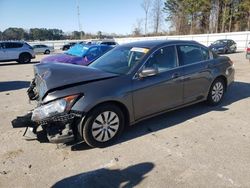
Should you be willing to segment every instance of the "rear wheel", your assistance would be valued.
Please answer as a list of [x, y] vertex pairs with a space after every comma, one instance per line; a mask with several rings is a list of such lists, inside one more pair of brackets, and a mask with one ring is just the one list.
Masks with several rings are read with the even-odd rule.
[[68, 47], [63, 47], [63, 51], [65, 51], [69, 49]]
[[225, 81], [223, 79], [219, 78], [217, 78], [213, 83], [210, 89], [207, 99], [208, 104], [215, 106], [216, 105], [220, 103], [224, 95], [225, 91]]
[[45, 53], [46, 54], [50, 54], [50, 50], [46, 50]]
[[104, 147], [109, 145], [113, 143], [119, 136], [122, 132], [124, 128], [125, 121], [124, 119], [124, 115], [120, 108], [114, 105], [110, 104], [106, 104], [106, 105], [99, 106], [92, 110], [86, 118], [86, 120], [83, 126], [82, 132], [83, 138], [88, 145], [92, 147]]
[[29, 63], [31, 60], [31, 55], [27, 53], [22, 53], [24, 54], [20, 54], [18, 61], [20, 63]]

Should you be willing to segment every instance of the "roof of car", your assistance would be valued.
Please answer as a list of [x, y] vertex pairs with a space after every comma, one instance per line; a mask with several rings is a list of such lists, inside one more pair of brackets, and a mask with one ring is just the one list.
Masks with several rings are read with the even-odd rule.
[[146, 48], [153, 49], [151, 48], [157, 47], [163, 45], [177, 44], [184, 43], [195, 44], [199, 44], [198, 42], [189, 40], [149, 40], [145, 41], [141, 41], [133, 42], [121, 45], [123, 46], [132, 47], [137, 47]]
[[112, 48], [112, 46], [103, 44], [79, 44], [82, 45], [84, 47], [90, 48], [95, 47], [100, 47], [98, 46], [104, 47], [108, 47]]
[[216, 40], [219, 41], [234, 41], [231, 39], [218, 39], [220, 40]]

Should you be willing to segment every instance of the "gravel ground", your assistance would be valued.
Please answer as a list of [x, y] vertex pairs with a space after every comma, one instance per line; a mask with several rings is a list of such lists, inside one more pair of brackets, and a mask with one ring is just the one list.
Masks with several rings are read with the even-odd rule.
[[156, 188], [169, 187], [250, 187], [250, 67], [250, 63], [246, 60], [243, 52], [228, 55], [235, 62], [236, 74], [236, 80], [227, 93], [223, 103], [217, 107], [209, 107], [202, 103], [156, 117], [140, 123], [131, 127], [123, 134], [121, 139], [113, 146], [101, 149], [97, 148], [91, 149], [84, 143], [66, 146], [47, 143], [43, 140], [37, 141], [27, 141], [23, 139], [24, 128], [12, 128], [11, 123], [16, 117], [21, 116], [33, 108], [35, 104], [29, 104], [26, 94], [26, 90], [33, 75], [33, 64], [39, 61], [43, 55], [38, 55], [36, 60], [29, 64], [21, 65], [14, 62], [0, 63], [0, 148], [0, 187], [55, 187], [152, 187]]

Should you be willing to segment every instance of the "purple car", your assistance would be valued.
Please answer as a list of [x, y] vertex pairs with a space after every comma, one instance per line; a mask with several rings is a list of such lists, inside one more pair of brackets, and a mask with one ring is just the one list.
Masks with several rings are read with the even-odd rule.
[[107, 45], [88, 45], [76, 44], [64, 53], [62, 54], [58, 54], [46, 57], [41, 60], [41, 63], [49, 63], [54, 62], [74, 64], [81, 65], [87, 65], [114, 47]]

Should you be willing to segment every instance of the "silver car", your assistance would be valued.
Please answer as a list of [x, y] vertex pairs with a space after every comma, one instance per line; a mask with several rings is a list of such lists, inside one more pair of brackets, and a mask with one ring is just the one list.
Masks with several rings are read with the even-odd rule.
[[76, 138], [81, 138], [89, 145], [95, 147], [103, 147], [112, 143], [122, 132], [125, 126], [131, 125], [150, 117], [196, 103], [204, 101], [211, 105], [216, 105], [220, 103], [229, 86], [234, 80], [234, 70], [232, 61], [227, 57], [219, 56], [215, 54], [206, 47], [194, 41], [143, 41], [118, 46], [105, 54], [86, 67], [53, 63], [40, 64], [34, 65], [35, 78], [28, 91], [29, 99], [38, 101], [38, 106], [33, 110], [31, 118], [33, 133], [36, 133], [36, 128], [40, 125], [46, 130], [48, 139], [52, 142], [66, 142]]
[[32, 60], [31, 59], [35, 58], [35, 54], [32, 47], [28, 44], [25, 42], [13, 41], [0, 41], [0, 61], [16, 61], [20, 63], [28, 63]]
[[35, 53], [38, 54], [36, 53], [50, 54], [52, 52], [54, 52], [54, 47], [49, 46], [41, 44], [37, 45], [34, 45], [32, 46], [34, 50]]

